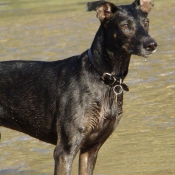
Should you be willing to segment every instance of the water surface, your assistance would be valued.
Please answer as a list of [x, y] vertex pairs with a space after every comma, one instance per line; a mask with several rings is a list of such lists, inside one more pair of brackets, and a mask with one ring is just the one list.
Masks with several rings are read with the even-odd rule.
[[[124, 114], [117, 129], [111, 136], [100, 150], [94, 174], [97, 175], [175, 175], [175, 25], [174, 21], [175, 11], [175, 1], [171, 0], [164, 1], [160, 0], [155, 2], [155, 6], [150, 15], [150, 34], [158, 43], [157, 53], [148, 58], [146, 62], [143, 57], [132, 56], [129, 73], [125, 81], [130, 88], [130, 92], [124, 94]], [[73, 55], [81, 54], [85, 50], [90, 47], [95, 34], [99, 26], [99, 22], [95, 16], [95, 12], [86, 13], [85, 0], [76, 0], [62, 1], [50, 0], [49, 2], [45, 0], [20, 0], [16, 1], [12, 0], [0, 0], [0, 60], [40, 60], [49, 61], [63, 59]], [[2, 138], [0, 144], [0, 175], [16, 175], [20, 174], [29, 175], [52, 175], [54, 166], [53, 157], [53, 152], [54, 146], [42, 142], [21, 133], [1, 127]], [[73, 168], [73, 175], [77, 174], [78, 159], [76, 158]], [[125, 4], [132, 1], [124, 0], [117, 0], [114, 4]]]

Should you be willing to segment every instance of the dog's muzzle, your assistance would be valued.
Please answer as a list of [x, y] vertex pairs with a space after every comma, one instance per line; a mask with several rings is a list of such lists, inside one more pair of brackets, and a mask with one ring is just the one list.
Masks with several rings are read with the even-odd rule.
[[149, 38], [145, 39], [145, 40], [143, 44], [143, 46], [146, 51], [148, 56], [151, 54], [155, 53], [157, 48], [157, 44], [155, 40], [152, 38]]

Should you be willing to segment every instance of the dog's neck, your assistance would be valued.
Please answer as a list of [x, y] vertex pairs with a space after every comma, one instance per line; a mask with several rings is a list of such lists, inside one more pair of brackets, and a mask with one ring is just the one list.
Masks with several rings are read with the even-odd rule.
[[94, 58], [103, 69], [106, 73], [110, 73], [113, 74], [118, 77], [126, 77], [127, 73], [128, 73], [128, 69], [131, 55], [124, 52], [119, 49], [117, 49], [114, 51], [109, 50], [108, 47], [106, 40], [106, 33], [105, 29], [102, 24], [97, 32], [91, 47], [92, 54]]

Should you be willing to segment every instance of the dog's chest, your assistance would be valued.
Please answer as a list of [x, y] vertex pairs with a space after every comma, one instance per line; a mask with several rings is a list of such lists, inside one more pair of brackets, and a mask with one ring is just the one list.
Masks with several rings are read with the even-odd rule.
[[121, 95], [115, 98], [112, 102], [108, 100], [109, 101], [107, 101], [101, 105], [100, 102], [94, 102], [89, 108], [86, 112], [86, 130], [87, 142], [92, 142], [90, 143], [96, 142], [100, 140], [106, 139], [113, 131], [116, 127], [120, 120], [122, 116], [122, 115], [123, 95]]

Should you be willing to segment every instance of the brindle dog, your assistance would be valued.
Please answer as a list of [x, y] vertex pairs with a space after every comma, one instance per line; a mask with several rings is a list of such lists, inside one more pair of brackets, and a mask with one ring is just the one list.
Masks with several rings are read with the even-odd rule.
[[149, 21], [147, 16], [153, 6], [153, 0], [135, 0], [131, 5], [116, 6], [110, 2], [100, 1], [95, 1], [87, 4], [87, 11], [96, 10], [101, 24], [90, 49], [81, 54], [61, 61], [48, 62], [36, 61], [10, 61], [0, 62], [0, 125], [9, 128], [20, 131], [45, 142], [57, 145], [54, 152], [55, 166], [54, 175], [71, 175], [72, 162], [76, 154], [80, 149], [79, 170], [79, 175], [92, 175], [99, 149], [114, 130], [118, 124], [122, 115], [123, 91], [129, 91], [128, 87], [122, 82], [127, 75], [131, 54], [147, 57], [155, 52], [157, 45], [156, 41], [148, 35]]

